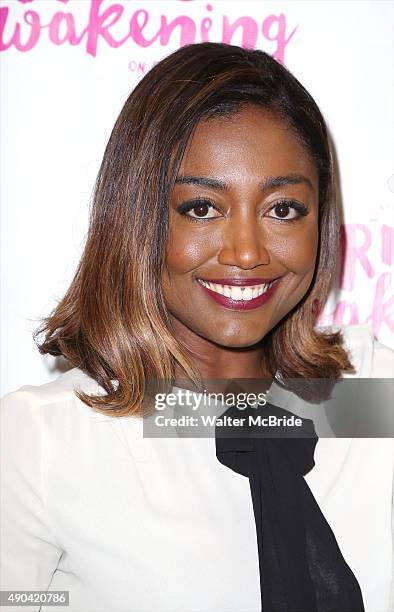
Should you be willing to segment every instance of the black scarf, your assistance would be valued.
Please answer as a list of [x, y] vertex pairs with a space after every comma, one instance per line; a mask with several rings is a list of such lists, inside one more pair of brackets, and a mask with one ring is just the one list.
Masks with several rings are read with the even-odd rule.
[[[256, 526], [259, 560], [261, 602], [262, 612], [363, 612], [364, 608], [361, 591], [358, 582], [343, 557], [333, 533], [304, 478], [314, 465], [314, 450], [318, 440], [313, 423], [310, 419], [301, 419], [302, 427], [267, 428], [256, 425], [238, 428], [217, 426], [215, 430], [217, 459], [224, 465], [249, 478]], [[248, 408], [241, 413], [235, 406], [230, 408], [221, 416], [244, 417], [262, 415], [293, 416], [291, 412], [270, 404], [253, 408]], [[262, 434], [266, 437], [255, 437]]]

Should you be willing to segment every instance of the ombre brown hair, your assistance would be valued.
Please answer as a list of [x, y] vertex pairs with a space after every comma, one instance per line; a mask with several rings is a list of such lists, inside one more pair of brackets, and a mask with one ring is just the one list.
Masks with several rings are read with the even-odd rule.
[[181, 48], [157, 64], [141, 81], [127, 99], [112, 131], [97, 178], [86, 246], [72, 282], [64, 297], [34, 335], [41, 354], [61, 355], [94, 379], [106, 392], [95, 395], [77, 392], [81, 400], [96, 410], [120, 416], [143, 414], [142, 403], [147, 379], [173, 381], [175, 362], [179, 365], [187, 378], [197, 382], [200, 374], [191, 361], [187, 349], [175, 339], [163, 296], [161, 279], [165, 265], [170, 196], [186, 146], [198, 121], [214, 116], [234, 114], [245, 104], [257, 105], [272, 112], [289, 126], [316, 163], [319, 180], [319, 245], [315, 273], [309, 290], [301, 301], [264, 339], [265, 365], [272, 376], [279, 372], [283, 379], [339, 379], [343, 372], [354, 372], [343, 345], [341, 332], [318, 331], [315, 327], [319, 310], [327, 299], [335, 269], [339, 235], [339, 214], [334, 192], [333, 163], [325, 122], [313, 98], [287, 69], [264, 52], [220, 43], [200, 43]]

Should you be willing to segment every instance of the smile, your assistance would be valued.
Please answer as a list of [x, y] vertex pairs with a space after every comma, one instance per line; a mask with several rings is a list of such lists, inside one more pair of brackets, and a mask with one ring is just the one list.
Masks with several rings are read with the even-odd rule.
[[242, 287], [231, 285], [224, 285], [216, 283], [212, 283], [201, 279], [197, 279], [202, 288], [217, 302], [223, 306], [233, 309], [238, 309], [247, 310], [259, 307], [269, 299], [278, 286], [280, 279], [276, 279], [268, 283]]

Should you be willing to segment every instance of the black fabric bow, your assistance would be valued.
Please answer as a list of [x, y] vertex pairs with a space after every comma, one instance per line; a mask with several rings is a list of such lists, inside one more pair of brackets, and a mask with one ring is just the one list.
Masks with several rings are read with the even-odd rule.
[[[259, 425], [236, 427], [215, 427], [216, 451], [217, 459], [225, 466], [249, 478], [256, 527], [259, 559], [261, 602], [262, 612], [364, 612], [362, 594], [356, 578], [344, 559], [334, 535], [304, 478], [314, 465], [314, 451], [318, 440], [313, 423], [310, 419], [301, 419], [302, 426], [263, 427]], [[254, 408], [247, 408], [241, 415], [249, 423], [249, 415], [288, 417], [293, 416], [290, 411], [268, 404]], [[240, 417], [240, 410], [233, 406], [220, 416]]]

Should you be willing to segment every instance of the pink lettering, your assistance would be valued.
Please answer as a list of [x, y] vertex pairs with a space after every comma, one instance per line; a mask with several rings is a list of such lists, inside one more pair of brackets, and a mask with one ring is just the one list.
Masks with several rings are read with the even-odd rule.
[[391, 296], [385, 303], [385, 294], [391, 283], [391, 275], [389, 272], [385, 272], [378, 278], [376, 286], [373, 307], [371, 315], [367, 318], [367, 322], [371, 321], [373, 330], [376, 337], [377, 337], [383, 324], [386, 324], [389, 328], [391, 332], [394, 332], [394, 296]]
[[9, 10], [6, 6], [5, 7], [0, 8], [0, 50], [3, 51], [8, 49], [9, 47], [14, 46], [18, 50], [22, 52], [26, 52], [32, 49], [38, 42], [40, 35], [40, 20], [37, 12], [29, 10], [24, 15], [24, 20], [30, 27], [30, 34], [26, 42], [23, 44], [21, 40], [21, 27], [19, 23], [15, 24], [15, 29], [13, 35], [8, 43], [4, 42], [4, 32]]
[[[263, 23], [262, 28], [263, 35], [267, 40], [276, 41], [277, 43], [277, 47], [273, 55], [275, 59], [284, 64], [285, 52], [287, 45], [296, 31], [298, 26], [295, 27], [286, 39], [286, 17], [282, 13], [278, 16], [272, 15], [266, 18]], [[277, 22], [277, 30], [274, 36], [271, 33], [272, 26]]]
[[[151, 45], [158, 37], [162, 46], [167, 45], [173, 32], [176, 27], [180, 26], [180, 47], [194, 42], [196, 35], [196, 27], [194, 22], [190, 17], [180, 16], [168, 23], [165, 16], [161, 16], [161, 22], [160, 29], [152, 39], [146, 39], [142, 32], [146, 25], [149, 19], [149, 13], [142, 9], [135, 12], [130, 21], [130, 35], [139, 46], [146, 47]], [[142, 15], [143, 20], [140, 24], [140, 15]]]
[[180, 26], [180, 46], [182, 46], [193, 43], [195, 41], [196, 33], [196, 26], [193, 20], [190, 17], [180, 16], [176, 18], [171, 22], [167, 24], [166, 16], [161, 16], [160, 43], [163, 46], [168, 44], [171, 35], [175, 27]]
[[[83, 27], [77, 28], [72, 12], [55, 12], [48, 24], [41, 22], [39, 12], [26, 10], [20, 23], [16, 23], [11, 29], [10, 35], [5, 34], [6, 24], [10, 18], [11, 9], [3, 6], [0, 10], [0, 50], [4, 51], [13, 46], [20, 51], [29, 51], [37, 45], [44, 30], [48, 28], [48, 39], [52, 44], [60, 45], [66, 42], [76, 46], [86, 39], [86, 52], [96, 58], [100, 39], [104, 40], [107, 45], [117, 49], [129, 39], [142, 48], [151, 46], [157, 39], [162, 47], [168, 45], [172, 39], [174, 32], [179, 33], [179, 46], [195, 43], [197, 35], [197, 22], [192, 17], [181, 15], [169, 21], [166, 15], [160, 15], [160, 24], [155, 34], [149, 39], [143, 32], [151, 17], [147, 9], [136, 10], [131, 16], [127, 25], [127, 33], [119, 40], [111, 30], [112, 26], [118, 24], [124, 16], [124, 9], [132, 3], [109, 3], [104, 10], [103, 4], [104, 0], [84, 0], [90, 3], [88, 23]], [[256, 48], [259, 31], [258, 22], [251, 16], [241, 16], [231, 24], [227, 15], [220, 15], [222, 31], [217, 38], [227, 43], [232, 43], [234, 38], [239, 32], [241, 39], [241, 45], [246, 48]], [[286, 48], [297, 28], [286, 35], [286, 16], [281, 14], [268, 16], [262, 23], [261, 34], [269, 41], [275, 41], [277, 45], [273, 55], [278, 60], [283, 62]], [[198, 30], [202, 42], [209, 42], [211, 29], [214, 24], [212, 17], [204, 15], [201, 19]], [[18, 0], [22, 5], [31, 4], [36, 0]], [[213, 12], [212, 4], [206, 4], [206, 11]], [[64, 6], [70, 0], [57, 0]], [[27, 23], [29, 30], [22, 32]], [[159, 5], [165, 7], [165, 2]]]
[[[356, 268], [357, 261], [361, 264], [362, 268], [369, 278], [374, 277], [374, 270], [366, 254], [371, 245], [371, 232], [365, 225], [357, 224], [346, 224], [346, 226], [342, 226], [340, 237], [342, 256], [342, 265], [340, 285], [341, 289], [349, 290], [353, 290], [355, 282]], [[359, 234], [364, 239], [361, 245], [357, 244]]]
[[[49, 38], [54, 44], [59, 45], [67, 41], [72, 45], [78, 45], [86, 32], [86, 30], [82, 33], [80, 37], [76, 36], [74, 18], [72, 14], [60, 12], [55, 14], [49, 25]], [[61, 37], [60, 30], [64, 23], [65, 31]]]
[[[330, 325], [356, 324], [361, 321], [370, 323], [373, 329], [375, 337], [379, 337], [383, 325], [387, 326], [390, 331], [394, 332], [394, 297], [389, 290], [391, 282], [391, 272], [384, 272], [377, 278], [373, 294], [373, 301], [368, 317], [364, 313], [360, 319], [360, 311], [361, 305], [354, 301], [341, 300], [337, 303], [333, 312], [326, 307], [318, 316], [317, 325]], [[342, 275], [341, 288], [351, 291], [355, 290], [356, 263], [359, 271], [361, 270], [370, 278], [374, 277], [374, 271], [370, 259], [366, 254], [372, 243], [372, 231], [366, 225], [349, 224], [341, 227]], [[376, 228], [376, 237], [381, 237], [381, 262], [386, 265], [391, 265], [393, 261], [393, 228], [383, 224], [380, 228]], [[371, 295], [372, 291], [367, 288], [363, 293]]]
[[358, 324], [359, 322], [357, 305], [353, 302], [339, 301], [336, 306], [334, 311], [333, 318], [333, 324], [337, 325], [348, 324]]
[[239, 27], [242, 27], [242, 46], [246, 48], [255, 48], [258, 32], [257, 23], [250, 17], [239, 17], [231, 26], [229, 23], [228, 16], [223, 16], [223, 32], [222, 41], [225, 43], [231, 43], [235, 32]]
[[202, 20], [200, 30], [201, 41], [204, 42], [210, 42], [209, 36], [209, 32], [211, 28], [213, 23], [211, 18], [207, 17]]
[[[146, 25], [149, 19], [149, 15], [147, 11], [143, 9], [136, 11], [133, 15], [130, 21], [130, 35], [137, 44], [142, 47], [146, 47], [151, 45], [154, 39], [149, 40], [144, 37], [142, 32]], [[143, 20], [140, 24], [140, 14]]]
[[[121, 46], [128, 36], [117, 42], [111, 35], [107, 29], [119, 20], [123, 13], [123, 7], [119, 4], [114, 4], [109, 7], [101, 14], [99, 14], [101, 4], [103, 0], [91, 0], [91, 4], [89, 20], [89, 24], [87, 30], [88, 34], [87, 45], [87, 52], [94, 57], [96, 57], [98, 40], [100, 35], [111, 47], [115, 48]], [[108, 23], [104, 24], [111, 16], [112, 18]]]
[[382, 251], [381, 255], [383, 263], [388, 265], [392, 265], [394, 257], [394, 228], [387, 226], [384, 223], [382, 226]]

